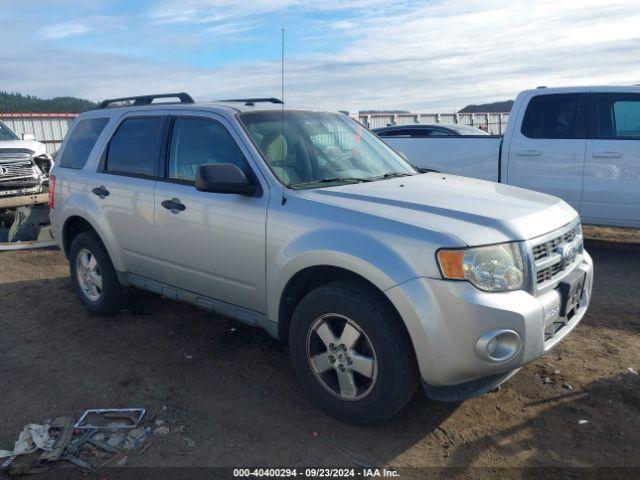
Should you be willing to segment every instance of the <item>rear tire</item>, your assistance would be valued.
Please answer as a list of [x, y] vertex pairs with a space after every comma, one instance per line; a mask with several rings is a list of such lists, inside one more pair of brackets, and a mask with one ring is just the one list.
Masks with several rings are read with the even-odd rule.
[[413, 346], [401, 320], [385, 298], [371, 287], [351, 281], [340, 280], [317, 288], [305, 296], [297, 306], [293, 314], [289, 335], [290, 350], [294, 369], [304, 391], [320, 409], [339, 420], [355, 424], [377, 423], [387, 419], [404, 407], [414, 395], [418, 382], [418, 376]]
[[87, 310], [94, 315], [105, 316], [116, 314], [126, 306], [126, 295], [122, 286], [119, 282], [114, 268], [107, 251], [95, 232], [82, 232], [75, 237], [70, 248], [69, 258], [71, 279], [74, 291]]

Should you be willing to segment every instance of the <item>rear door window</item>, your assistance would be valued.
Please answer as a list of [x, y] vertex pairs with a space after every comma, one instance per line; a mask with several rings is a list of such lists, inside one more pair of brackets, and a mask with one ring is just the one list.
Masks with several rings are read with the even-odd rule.
[[92, 118], [90, 119], [82, 120], [78, 122], [68, 136], [65, 147], [59, 162], [60, 167], [76, 169], [82, 169], [86, 163], [91, 152], [99, 136], [102, 132], [108, 122], [109, 118]]
[[521, 130], [523, 135], [529, 138], [546, 139], [586, 139], [585, 104], [585, 95], [577, 92], [572, 94], [560, 94], [538, 95], [531, 99], [527, 107]]
[[159, 117], [134, 117], [126, 119], [122, 122], [111, 139], [108, 147], [105, 168], [106, 172], [130, 175], [155, 177], [158, 173], [158, 163], [162, 132], [163, 118]]
[[627, 138], [635, 139], [640, 138], [640, 94], [612, 93], [596, 94], [596, 99], [597, 137], [603, 139], [623, 139]]

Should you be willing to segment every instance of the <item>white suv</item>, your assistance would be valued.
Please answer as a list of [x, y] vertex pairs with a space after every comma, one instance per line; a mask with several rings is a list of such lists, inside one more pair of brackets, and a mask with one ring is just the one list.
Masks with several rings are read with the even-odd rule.
[[[79, 116], [64, 142], [52, 180], [51, 219], [57, 241], [69, 258], [72, 282], [80, 301], [96, 315], [114, 314], [126, 306], [125, 288], [135, 287], [198, 306], [262, 328], [278, 339], [288, 340], [294, 368], [305, 391], [328, 413], [352, 423], [378, 422], [396, 413], [412, 396], [420, 380], [430, 398], [456, 401], [488, 391], [506, 380], [524, 364], [541, 356], [570, 332], [584, 316], [591, 295], [592, 261], [584, 250], [578, 214], [563, 201], [550, 196], [494, 183], [434, 173], [421, 174], [359, 123], [340, 113], [285, 109], [278, 99], [248, 99], [196, 105], [186, 93], [107, 100], [98, 109]], [[166, 96], [180, 100], [174, 104], [153, 102]]]

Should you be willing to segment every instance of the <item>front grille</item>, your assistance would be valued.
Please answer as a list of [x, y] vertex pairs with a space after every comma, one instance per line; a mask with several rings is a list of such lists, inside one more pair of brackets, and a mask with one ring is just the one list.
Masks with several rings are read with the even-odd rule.
[[35, 175], [33, 162], [29, 160], [25, 161], [4, 162], [0, 161], [0, 181], [12, 179], [17, 179], [23, 177], [32, 177]]
[[533, 247], [533, 256], [536, 261], [550, 256], [555, 250], [557, 246], [563, 243], [569, 243], [574, 241], [581, 231], [579, 223], [569, 230], [559, 236]]
[[29, 150], [23, 149], [0, 149], [0, 188], [4, 187], [17, 186], [32, 183], [38, 183], [41, 172], [34, 162], [32, 157], [33, 153]]
[[535, 276], [537, 285], [544, 284], [552, 280], [565, 271], [573, 266], [573, 262], [563, 258], [562, 252], [563, 248], [575, 247], [576, 254], [582, 253], [582, 236], [580, 224], [581, 223], [577, 222], [559, 229], [556, 234], [545, 235], [539, 241], [533, 240], [531, 250], [535, 266]]
[[540, 284], [550, 280], [555, 276], [560, 273], [564, 270], [563, 264], [561, 262], [548, 267], [543, 269], [537, 272], [536, 279], [537, 277], [537, 283]]

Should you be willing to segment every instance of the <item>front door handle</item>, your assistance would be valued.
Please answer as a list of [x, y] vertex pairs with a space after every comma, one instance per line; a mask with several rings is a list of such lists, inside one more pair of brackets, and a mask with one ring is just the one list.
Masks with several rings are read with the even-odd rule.
[[601, 152], [597, 152], [592, 154], [593, 159], [594, 158], [620, 158], [622, 157], [622, 153], [610, 151], [605, 151]]
[[178, 198], [174, 198], [170, 200], [165, 200], [161, 202], [162, 207], [169, 210], [173, 213], [176, 214], [180, 212], [185, 210], [185, 205], [181, 203], [181, 202]]
[[543, 153], [539, 150], [519, 150], [521, 151], [517, 151], [517, 155], [520, 156], [541, 156], [542, 154]]
[[92, 189], [92, 193], [102, 199], [108, 196], [110, 193], [104, 186], [100, 186]]

